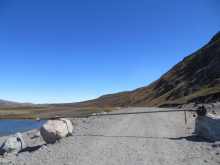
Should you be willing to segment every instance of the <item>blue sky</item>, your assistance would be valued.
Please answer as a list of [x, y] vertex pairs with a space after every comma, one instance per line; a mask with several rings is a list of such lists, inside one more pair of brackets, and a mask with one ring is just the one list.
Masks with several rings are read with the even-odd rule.
[[146, 86], [157, 79], [185, 57], [194, 52], [206, 44], [211, 38], [215, 34], [220, 30], [220, 0], [169, 0], [165, 1], [161, 0], [61, 0], [0, 0], [0, 68], [1, 72], [0, 79], [0, 99], [22, 102], [43, 103], [58, 103], [75, 102], [97, 98], [102, 95], [135, 89], [141, 87]]

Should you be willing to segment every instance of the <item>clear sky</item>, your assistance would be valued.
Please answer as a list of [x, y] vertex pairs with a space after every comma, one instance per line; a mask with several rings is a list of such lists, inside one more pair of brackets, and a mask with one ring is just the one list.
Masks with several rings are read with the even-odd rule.
[[101, 0], [0, 0], [0, 99], [22, 102], [43, 103], [61, 103], [82, 101], [96, 98], [102, 95], [124, 91], [131, 90], [148, 85], [160, 77], [186, 56], [197, 50], [206, 44], [211, 38], [215, 34], [220, 30], [220, 0], [214, 0]]

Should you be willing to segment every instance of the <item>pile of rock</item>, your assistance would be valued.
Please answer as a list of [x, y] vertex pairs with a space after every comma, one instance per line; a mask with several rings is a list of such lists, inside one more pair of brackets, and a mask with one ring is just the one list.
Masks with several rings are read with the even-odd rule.
[[[42, 137], [46, 143], [54, 143], [59, 140], [65, 137], [73, 135], [72, 134], [73, 130], [73, 126], [70, 120], [63, 118], [57, 118], [59, 119], [51, 120], [47, 121], [40, 129], [36, 131], [33, 138], [39, 137], [42, 136]], [[17, 133], [7, 139], [1, 146], [0, 149], [0, 155], [5, 155], [9, 153], [13, 153], [15, 154], [22, 151], [24, 149], [25, 151], [26, 146], [24, 141], [20, 133]]]

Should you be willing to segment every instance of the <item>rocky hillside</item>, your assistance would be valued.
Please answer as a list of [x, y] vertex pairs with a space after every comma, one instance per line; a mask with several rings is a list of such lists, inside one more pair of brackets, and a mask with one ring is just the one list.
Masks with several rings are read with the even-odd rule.
[[180, 103], [184, 103], [192, 100], [196, 100], [209, 98], [214, 100], [218, 99], [220, 90], [220, 32], [218, 32], [211, 40], [209, 43], [194, 53], [188, 56], [176, 65], [169, 71], [163, 75], [160, 79], [156, 81], [147, 87], [143, 88], [138, 93], [134, 95], [136, 99], [130, 105], [156, 105]]
[[[159, 79], [148, 86], [137, 89], [133, 91], [125, 92], [114, 94], [106, 95], [94, 100], [74, 104], [74, 106], [120, 106], [159, 106], [173, 104], [181, 104], [192, 101], [203, 101], [209, 99], [214, 101], [220, 99], [220, 32], [218, 32], [211, 40], [208, 44], [203, 47], [185, 58], [166, 73]], [[72, 104], [68, 104], [71, 106]]]

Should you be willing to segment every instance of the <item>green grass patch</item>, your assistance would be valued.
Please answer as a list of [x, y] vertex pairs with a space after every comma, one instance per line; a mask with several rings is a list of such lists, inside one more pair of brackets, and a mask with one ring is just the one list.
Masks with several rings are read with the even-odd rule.
[[66, 134], [66, 138], [67, 137], [73, 136], [73, 134], [69, 132], [69, 133]]

